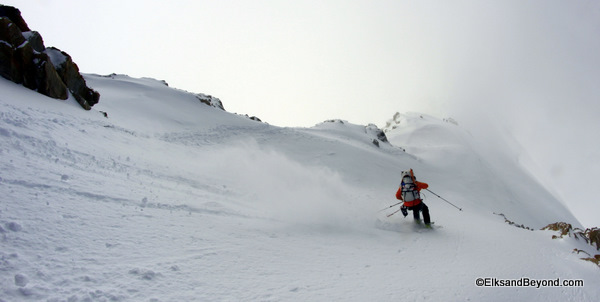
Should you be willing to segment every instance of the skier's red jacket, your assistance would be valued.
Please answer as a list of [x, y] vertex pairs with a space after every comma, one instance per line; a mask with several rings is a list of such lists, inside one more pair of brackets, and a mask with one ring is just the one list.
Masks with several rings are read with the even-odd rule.
[[[428, 188], [428, 184], [423, 182], [415, 181], [416, 187], [419, 192], [423, 189], [427, 189]], [[419, 204], [423, 200], [419, 199], [415, 199], [415, 200], [407, 202], [404, 202], [404, 206], [409, 207], [415, 206]], [[402, 187], [400, 187], [396, 193], [396, 197], [398, 200], [402, 200]]]

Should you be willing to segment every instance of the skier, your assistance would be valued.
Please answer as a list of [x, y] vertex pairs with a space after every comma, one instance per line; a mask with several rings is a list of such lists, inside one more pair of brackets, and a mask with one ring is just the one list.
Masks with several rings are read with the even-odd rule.
[[424, 203], [420, 196], [420, 190], [428, 188], [428, 184], [423, 182], [418, 182], [415, 177], [412, 169], [409, 171], [402, 171], [402, 182], [396, 194], [396, 199], [404, 201], [404, 203], [401, 207], [402, 214], [406, 217], [408, 214], [407, 210], [412, 210], [414, 219], [416, 223], [420, 223], [420, 211], [422, 212], [425, 225], [430, 228], [431, 224], [428, 207]]

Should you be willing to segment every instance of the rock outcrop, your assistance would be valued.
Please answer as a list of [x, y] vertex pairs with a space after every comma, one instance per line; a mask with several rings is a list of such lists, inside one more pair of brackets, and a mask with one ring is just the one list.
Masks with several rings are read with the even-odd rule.
[[68, 54], [54, 47], [46, 48], [41, 35], [37, 32], [31, 31], [21, 15], [20, 11], [16, 8], [8, 6], [0, 5], [0, 76], [50, 97], [63, 100], [68, 98], [69, 91], [83, 108], [88, 110], [99, 101], [99, 93], [88, 87], [77, 66]]
[[196, 98], [201, 102], [207, 105], [223, 110], [225, 110], [223, 105], [220, 99], [217, 98], [210, 95], [206, 95], [200, 93], [196, 95]]

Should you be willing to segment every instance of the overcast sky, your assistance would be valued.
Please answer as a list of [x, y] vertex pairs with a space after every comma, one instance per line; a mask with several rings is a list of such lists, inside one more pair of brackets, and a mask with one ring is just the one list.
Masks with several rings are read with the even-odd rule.
[[499, 130], [523, 146], [523, 160], [553, 186], [586, 226], [599, 226], [600, 166], [599, 138], [600, 90], [600, 2], [592, 0], [404, 1], [300, 0], [280, 1], [181, 1], [122, 0], [118, 1], [42, 0], [15, 1], [1, 0], [3, 4], [18, 6], [31, 29], [41, 32], [47, 46], [54, 46], [69, 53], [82, 72], [102, 74], [118, 73], [166, 80], [172, 87], [219, 96], [228, 111], [252, 115], [278, 126], [311, 126], [327, 119], [340, 118], [359, 124], [375, 123], [381, 127], [395, 112], [418, 111], [442, 118], [450, 116], [475, 133], [484, 136], [490, 128]]

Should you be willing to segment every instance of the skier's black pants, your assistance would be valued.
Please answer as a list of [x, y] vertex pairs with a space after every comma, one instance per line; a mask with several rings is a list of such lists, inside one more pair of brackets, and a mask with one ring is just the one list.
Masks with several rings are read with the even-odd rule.
[[420, 218], [420, 210], [423, 214], [423, 218], [425, 224], [430, 224], [430, 217], [428, 207], [423, 203], [425, 202], [420, 202], [419, 204], [411, 207], [408, 207], [408, 209], [413, 211], [413, 216], [415, 220], [419, 220]]

